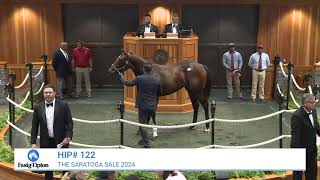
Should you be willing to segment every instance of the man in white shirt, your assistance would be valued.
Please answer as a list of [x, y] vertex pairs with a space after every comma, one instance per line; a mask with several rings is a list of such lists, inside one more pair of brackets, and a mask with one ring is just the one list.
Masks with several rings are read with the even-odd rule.
[[[40, 148], [61, 148], [59, 147], [67, 148], [71, 139], [73, 135], [73, 124], [71, 112], [68, 104], [61, 100], [55, 99], [55, 91], [54, 87], [50, 85], [45, 85], [43, 92], [44, 100], [37, 105], [34, 110], [32, 122], [31, 137], [31, 148], [37, 148], [36, 144], [39, 127], [40, 127]], [[53, 179], [53, 172], [48, 170], [45, 174], [45, 179], [49, 180]]]
[[179, 22], [179, 17], [177, 13], [173, 13], [172, 18], [172, 23], [165, 25], [164, 33], [180, 33], [181, 31], [182, 29], [183, 31], [183, 27]]
[[270, 62], [268, 54], [264, 53], [263, 50], [263, 45], [258, 45], [257, 48], [257, 52], [251, 55], [248, 65], [252, 68], [252, 86], [251, 97], [252, 101], [255, 101], [256, 99], [257, 84], [259, 87], [259, 97], [263, 102], [264, 100], [264, 86], [265, 82], [266, 70], [270, 64]]
[[241, 70], [243, 63], [241, 54], [239, 52], [235, 51], [235, 45], [234, 43], [230, 43], [229, 46], [229, 51], [225, 53], [224, 54], [222, 59], [224, 68], [226, 69], [227, 90], [228, 92], [227, 98], [230, 99], [232, 98], [233, 92], [232, 82], [234, 82], [236, 88], [237, 94], [240, 97], [238, 98], [242, 98], [242, 95], [240, 87], [240, 82]]
[[[302, 100], [302, 106], [294, 112], [291, 118], [291, 148], [306, 148], [306, 168], [305, 175], [307, 180], [317, 180], [317, 152], [316, 139], [316, 135], [320, 135], [320, 129], [317, 117], [316, 107], [315, 106], [316, 100], [314, 95], [308, 93], [303, 95]], [[302, 171], [293, 171], [293, 180], [302, 180]]]
[[151, 21], [151, 15], [149, 14], [147, 14], [143, 17], [145, 18], [144, 20], [144, 24], [139, 25], [136, 33], [136, 36], [143, 36], [144, 34], [144, 32], [155, 32], [156, 36], [159, 32], [158, 29], [158, 27], [152, 24]]
[[69, 97], [72, 97], [72, 62], [71, 64], [72, 58], [69, 58], [69, 56], [67, 52], [68, 48], [68, 43], [64, 42], [61, 42], [60, 47], [54, 54], [52, 64], [56, 73], [56, 77], [57, 85], [56, 83], [57, 91], [57, 98], [62, 99], [63, 99], [63, 86], [64, 82], [67, 88], [67, 93]]

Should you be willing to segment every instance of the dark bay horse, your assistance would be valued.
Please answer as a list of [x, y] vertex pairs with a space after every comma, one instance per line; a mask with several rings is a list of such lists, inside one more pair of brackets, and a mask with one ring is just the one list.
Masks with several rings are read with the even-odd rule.
[[[208, 99], [210, 95], [210, 91], [211, 83], [208, 68], [204, 65], [191, 61], [183, 61], [178, 63], [170, 65], [166, 65], [152, 64], [153, 68], [152, 73], [155, 76], [160, 77], [161, 92], [161, 96], [168, 95], [177, 91], [184, 87], [187, 91], [191, 100], [194, 112], [193, 117], [193, 123], [197, 122], [199, 104], [201, 104], [205, 112], [205, 119], [209, 119], [209, 110]], [[115, 61], [109, 69], [108, 71], [113, 73], [117, 71], [123, 72], [130, 68], [134, 72], [135, 76], [142, 75], [143, 73], [143, 64], [148, 62], [144, 59], [134, 54], [129, 52], [123, 51], [119, 57]], [[207, 122], [206, 126], [206, 130], [209, 131], [209, 125]]]

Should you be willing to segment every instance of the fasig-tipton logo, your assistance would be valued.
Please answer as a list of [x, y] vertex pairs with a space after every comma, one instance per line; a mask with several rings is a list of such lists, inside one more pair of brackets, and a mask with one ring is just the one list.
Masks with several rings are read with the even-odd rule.
[[28, 153], [28, 158], [31, 162], [35, 162], [39, 159], [39, 155], [38, 151], [33, 149], [34, 150], [30, 150]]
[[49, 164], [40, 163], [36, 163], [36, 161], [39, 159], [40, 155], [39, 157], [39, 152], [36, 150], [33, 149], [29, 151], [27, 157], [28, 155], [28, 159], [33, 163], [24, 163], [18, 162], [18, 167], [23, 167], [21, 168], [25, 167], [30, 169], [32, 168], [36, 168], [49, 167]]

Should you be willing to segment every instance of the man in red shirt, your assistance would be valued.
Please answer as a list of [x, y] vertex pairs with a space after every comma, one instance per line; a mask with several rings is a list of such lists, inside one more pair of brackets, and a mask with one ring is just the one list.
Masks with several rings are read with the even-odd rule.
[[75, 68], [76, 74], [77, 83], [76, 84], [76, 97], [79, 97], [82, 89], [81, 87], [82, 81], [82, 75], [84, 79], [88, 97], [91, 97], [92, 93], [91, 95], [90, 75], [91, 70], [92, 72], [92, 54], [90, 49], [86, 47], [84, 47], [84, 42], [82, 41], [78, 41], [77, 44], [77, 48], [74, 48], [73, 51], [73, 67]]

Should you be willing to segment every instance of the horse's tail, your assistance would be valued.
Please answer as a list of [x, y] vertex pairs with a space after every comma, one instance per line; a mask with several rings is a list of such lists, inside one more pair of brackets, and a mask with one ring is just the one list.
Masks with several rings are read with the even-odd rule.
[[204, 90], [204, 96], [207, 100], [209, 98], [211, 89], [211, 80], [209, 70], [207, 66], [206, 65], [202, 65], [206, 72], [207, 77], [206, 78], [206, 82]]

